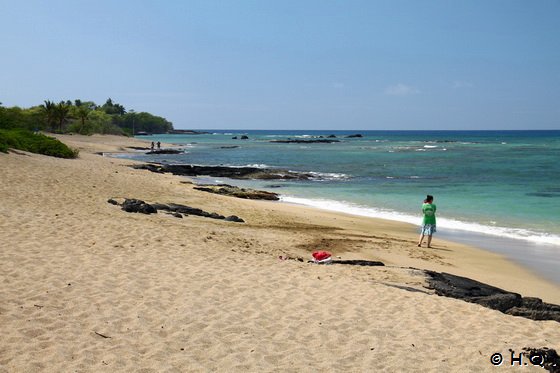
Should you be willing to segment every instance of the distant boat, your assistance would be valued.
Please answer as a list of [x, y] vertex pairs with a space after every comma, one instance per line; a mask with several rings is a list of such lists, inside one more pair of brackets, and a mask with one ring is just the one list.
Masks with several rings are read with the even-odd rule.
[[150, 134], [148, 133], [143, 131], [139, 131], [134, 134], [136, 136], [146, 136]]

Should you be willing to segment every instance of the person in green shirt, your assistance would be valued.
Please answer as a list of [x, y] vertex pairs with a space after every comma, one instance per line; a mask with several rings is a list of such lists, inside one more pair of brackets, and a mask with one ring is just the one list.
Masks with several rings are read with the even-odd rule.
[[422, 206], [423, 218], [420, 237], [418, 243], [418, 247], [421, 247], [422, 242], [425, 236], [428, 236], [427, 247], [430, 248], [431, 246], [432, 236], [436, 231], [436, 218], [435, 214], [436, 210], [436, 206], [433, 202], [433, 196], [427, 195]]

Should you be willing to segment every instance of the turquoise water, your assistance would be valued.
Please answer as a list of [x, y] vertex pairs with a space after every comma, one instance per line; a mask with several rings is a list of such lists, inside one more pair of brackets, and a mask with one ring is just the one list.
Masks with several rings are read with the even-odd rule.
[[[147, 155], [139, 153], [129, 156], [144, 161], [209, 165], [273, 167], [316, 173], [320, 179], [312, 181], [239, 181], [203, 178], [205, 182], [224, 182], [274, 191], [281, 194], [284, 201], [368, 216], [379, 217], [420, 224], [420, 206], [426, 194], [434, 195], [438, 211], [438, 233], [444, 235], [451, 234], [459, 238], [489, 237], [478, 241], [480, 247], [489, 242], [503, 251], [504, 241], [498, 243], [491, 237], [509, 239], [518, 261], [527, 262], [527, 253], [531, 251], [531, 261], [537, 261], [536, 266], [556, 266], [547, 270], [556, 273], [559, 264], [560, 242], [560, 131], [234, 131], [230, 130], [201, 135], [158, 135], [137, 137], [149, 141], [158, 141], [186, 146], [186, 153], [178, 155]], [[270, 143], [271, 140], [293, 138], [308, 139], [335, 134], [340, 142], [328, 144]], [[348, 134], [361, 133], [363, 138], [345, 138]], [[232, 139], [247, 134], [248, 140]]]
[[[297, 171], [316, 172], [326, 180], [306, 182], [273, 182], [275, 188], [270, 188], [271, 182], [250, 182], [253, 186], [281, 193], [287, 201], [302, 203], [417, 223], [420, 203], [426, 194], [434, 195], [438, 210], [439, 223], [442, 227], [459, 228], [560, 245], [560, 131], [361, 131], [363, 138], [344, 138], [356, 131], [216, 131], [209, 135], [163, 135], [138, 137], [144, 139], [188, 146], [186, 154], [153, 156], [137, 155], [140, 159], [161, 162], [217, 165], [279, 167]], [[286, 144], [268, 142], [275, 139], [324, 137], [335, 134], [340, 143], [324, 144]], [[233, 136], [241, 137], [245, 133], [250, 140], [232, 140]], [[235, 145], [239, 148], [221, 148]]]

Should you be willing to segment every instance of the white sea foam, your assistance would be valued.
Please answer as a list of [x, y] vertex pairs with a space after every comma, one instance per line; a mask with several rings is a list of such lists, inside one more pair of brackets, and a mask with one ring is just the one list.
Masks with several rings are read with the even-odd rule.
[[[342, 173], [328, 173], [316, 172], [310, 171], [312, 172], [307, 172], [307, 173], [320, 178], [334, 180], [348, 179], [350, 177], [346, 174]], [[298, 171], [293, 171], [296, 172]]]
[[[386, 209], [362, 206], [343, 201], [330, 200], [326, 199], [311, 199], [289, 196], [281, 196], [280, 200], [284, 202], [303, 205], [310, 206], [326, 210], [341, 212], [359, 216], [371, 217], [404, 222], [417, 225], [421, 224], [421, 217]], [[473, 232], [514, 239], [530, 241], [534, 243], [560, 245], [560, 236], [532, 231], [524, 229], [516, 228], [483, 225], [477, 223], [461, 221], [438, 216], [438, 228], [443, 228]]]
[[260, 168], [264, 169], [265, 168], [270, 168], [272, 167], [266, 164], [246, 164], [248, 165], [240, 166], [231, 166], [234, 167], [247, 167]]

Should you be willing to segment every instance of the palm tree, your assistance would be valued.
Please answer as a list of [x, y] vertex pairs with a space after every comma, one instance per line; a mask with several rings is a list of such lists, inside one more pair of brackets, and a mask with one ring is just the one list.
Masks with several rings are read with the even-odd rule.
[[58, 120], [59, 130], [61, 132], [62, 132], [64, 124], [68, 117], [70, 107], [66, 102], [62, 101], [56, 105], [55, 114], [56, 119]]
[[49, 100], [44, 100], [44, 104], [40, 105], [44, 114], [46, 118], [46, 121], [47, 127], [50, 127], [52, 132], [54, 132], [55, 128], [54, 127], [54, 122], [56, 115], [56, 104], [55, 104]]
[[90, 110], [86, 105], [79, 105], [76, 112], [81, 121], [81, 127], [79, 132], [82, 133], [84, 129], [85, 125], [85, 123], [89, 114]]

